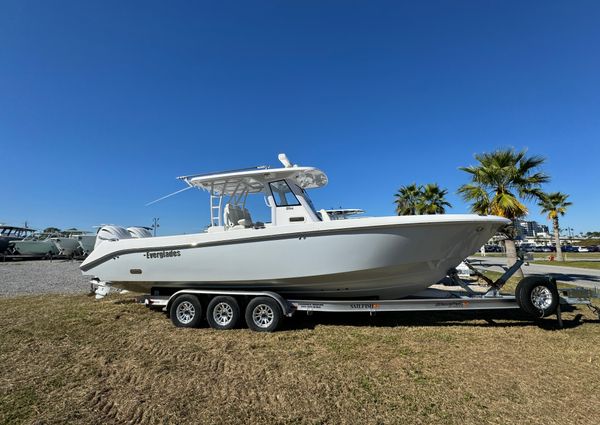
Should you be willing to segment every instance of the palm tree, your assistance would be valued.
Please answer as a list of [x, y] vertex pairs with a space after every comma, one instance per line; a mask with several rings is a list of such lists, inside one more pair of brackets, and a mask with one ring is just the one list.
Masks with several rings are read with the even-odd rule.
[[491, 214], [501, 216], [512, 220], [513, 224], [508, 226], [503, 230], [507, 238], [505, 243], [509, 266], [513, 265], [517, 259], [515, 242], [516, 232], [514, 225], [515, 220], [527, 214], [527, 208], [522, 202], [540, 197], [542, 193], [540, 188], [541, 184], [549, 181], [549, 177], [545, 174], [538, 171], [539, 166], [546, 160], [539, 156], [526, 157], [526, 151], [517, 152], [513, 149], [504, 149], [489, 153], [476, 154], [475, 159], [479, 162], [476, 166], [463, 167], [459, 168], [471, 176], [471, 182], [460, 187], [458, 191], [466, 201], [471, 202], [471, 210], [475, 213], [486, 215]]
[[396, 198], [394, 202], [397, 204], [396, 211], [398, 215], [413, 215], [417, 214], [417, 205], [421, 192], [421, 187], [416, 185], [414, 182], [413, 184], [405, 186], [401, 186], [399, 190], [395, 195]]
[[448, 192], [446, 189], [442, 189], [436, 184], [428, 184], [422, 187], [417, 204], [417, 214], [445, 214], [445, 207], [451, 207], [450, 203], [446, 201], [445, 197]]
[[553, 192], [551, 193], [543, 194], [538, 203], [541, 208], [542, 214], [547, 213], [547, 217], [552, 220], [553, 225], [557, 259], [559, 261], [563, 261], [563, 257], [560, 243], [559, 215], [564, 215], [568, 206], [572, 205], [572, 203], [567, 201], [569, 195], [559, 192]]

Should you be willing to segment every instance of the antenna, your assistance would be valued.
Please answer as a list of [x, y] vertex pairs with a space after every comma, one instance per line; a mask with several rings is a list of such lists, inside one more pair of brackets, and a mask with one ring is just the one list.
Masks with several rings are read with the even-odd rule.
[[148, 206], [163, 200], [175, 195], [192, 188], [195, 186], [189, 186], [175, 192], [171, 193], [167, 195], [145, 204], [145, 206]]
[[157, 228], [160, 227], [160, 224], [158, 224], [159, 219], [158, 217], [154, 217], [153, 220], [153, 224], [148, 230], [152, 229], [153, 231], [153, 236], [156, 237]]

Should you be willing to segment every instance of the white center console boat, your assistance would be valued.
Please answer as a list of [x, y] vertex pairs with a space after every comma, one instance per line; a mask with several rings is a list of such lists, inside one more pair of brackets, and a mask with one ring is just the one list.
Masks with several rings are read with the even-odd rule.
[[[281, 153], [282, 168], [259, 167], [248, 169], [178, 177], [190, 187], [205, 190], [210, 196], [210, 225], [204, 233], [146, 238], [108, 238], [98, 245], [81, 265], [83, 273], [118, 288], [147, 293], [172, 293], [180, 289], [239, 290], [274, 291], [285, 296], [325, 298], [395, 299], [418, 293], [442, 278], [465, 258], [479, 249], [507, 220], [501, 217], [470, 215], [437, 215], [370, 217], [334, 221], [325, 210], [316, 211], [306, 191], [326, 186], [327, 176], [317, 168], [292, 165], [285, 155]], [[263, 196], [271, 212], [271, 223], [255, 222], [246, 204], [248, 196]]]

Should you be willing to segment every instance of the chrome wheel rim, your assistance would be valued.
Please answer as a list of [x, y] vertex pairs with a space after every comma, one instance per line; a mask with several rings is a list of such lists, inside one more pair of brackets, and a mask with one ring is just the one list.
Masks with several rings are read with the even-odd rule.
[[531, 300], [533, 305], [540, 310], [546, 310], [551, 306], [553, 297], [550, 289], [544, 286], [537, 286], [532, 290], [531, 295]]
[[176, 314], [178, 321], [184, 324], [188, 324], [194, 319], [195, 315], [195, 309], [192, 303], [188, 301], [184, 301], [177, 306]]
[[255, 325], [261, 328], [268, 328], [273, 322], [275, 315], [273, 309], [269, 306], [265, 304], [260, 304], [254, 308], [252, 315], [253, 321]]
[[216, 305], [213, 310], [213, 318], [216, 323], [222, 326], [226, 326], [226, 325], [230, 324], [233, 319], [234, 314], [231, 305], [225, 302], [221, 302]]

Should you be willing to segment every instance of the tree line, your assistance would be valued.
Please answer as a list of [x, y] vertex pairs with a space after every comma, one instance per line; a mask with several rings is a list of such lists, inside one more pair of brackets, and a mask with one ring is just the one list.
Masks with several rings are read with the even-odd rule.
[[[468, 174], [470, 181], [459, 188], [458, 193], [470, 205], [471, 212], [482, 215], [495, 215], [510, 219], [513, 223], [500, 230], [506, 236], [505, 243], [509, 266], [516, 261], [516, 220], [525, 217], [529, 211], [524, 203], [528, 201], [535, 201], [542, 211], [552, 222], [557, 261], [564, 261], [560, 244], [559, 216], [563, 216], [572, 203], [568, 201], [568, 195], [561, 192], [543, 192], [542, 185], [550, 182], [550, 177], [540, 169], [546, 159], [540, 156], [528, 156], [526, 151], [516, 151], [512, 149], [503, 149], [488, 153], [475, 154], [476, 164], [458, 168]], [[395, 196], [396, 211], [398, 215], [444, 214], [451, 205], [445, 198], [448, 192], [434, 183], [420, 185], [414, 184], [401, 186]]]

